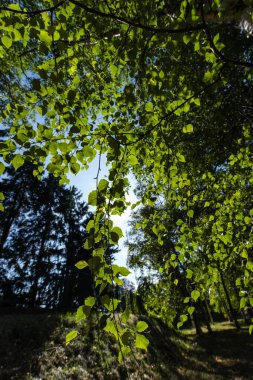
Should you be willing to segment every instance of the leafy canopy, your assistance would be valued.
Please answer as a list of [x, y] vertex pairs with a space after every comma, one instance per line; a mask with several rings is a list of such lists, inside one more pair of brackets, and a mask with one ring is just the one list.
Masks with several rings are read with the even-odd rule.
[[[122, 275], [126, 275], [125, 270], [112, 267], [105, 262], [104, 255], [107, 244], [117, 244], [123, 232], [110, 221], [110, 214], [121, 214], [127, 206], [125, 195], [129, 185], [127, 176], [130, 172], [144, 181], [141, 201], [152, 206], [162, 198], [168, 199], [180, 210], [186, 210], [182, 220], [177, 222], [181, 232], [180, 241], [185, 251], [191, 246], [191, 253], [196, 249], [194, 223], [210, 223], [209, 236], [204, 242], [209, 248], [212, 256], [222, 265], [233, 265], [233, 257], [241, 254], [243, 248], [252, 251], [249, 234], [252, 212], [241, 205], [241, 193], [236, 193], [236, 184], [243, 176], [247, 189], [252, 183], [252, 175], [249, 169], [252, 158], [252, 114], [246, 109], [252, 94], [252, 10], [247, 1], [243, 1], [240, 7], [229, 2], [190, 0], [165, 2], [159, 0], [134, 1], [50, 0], [13, 2], [5, 0], [0, 7], [1, 42], [0, 46], [1, 84], [1, 173], [11, 163], [16, 169], [28, 161], [38, 166], [37, 177], [45, 168], [65, 184], [67, 171], [75, 173], [87, 167], [95, 157], [105, 154], [110, 167], [108, 179], [99, 181], [99, 167], [97, 174], [97, 188], [89, 196], [89, 203], [97, 208], [85, 245], [86, 249], [93, 249], [93, 257], [88, 263], [97, 287], [100, 291], [113, 282], [120, 284]], [[117, 307], [117, 300], [105, 300], [103, 304], [109, 313], [105, 330], [113, 333], [122, 346], [121, 357], [128, 352], [128, 344], [124, 338], [126, 332], [112, 316]], [[168, 230], [162, 220], [170, 211], [164, 208], [164, 215], [155, 212], [152, 216], [154, 232], [157, 236], [157, 244], [162, 245]], [[231, 220], [240, 220], [240, 227], [245, 234], [239, 246], [234, 247], [233, 236], [227, 228], [227, 219]], [[252, 257], [244, 254], [243, 263], [247, 288], [252, 277]], [[202, 202], [213, 203], [213, 213], [203, 218], [195, 212]], [[140, 333], [132, 337], [138, 347], [146, 349], [147, 343]], [[211, 188], [215, 189], [215, 200], [212, 195]], [[210, 189], [205, 197], [204, 188]]]

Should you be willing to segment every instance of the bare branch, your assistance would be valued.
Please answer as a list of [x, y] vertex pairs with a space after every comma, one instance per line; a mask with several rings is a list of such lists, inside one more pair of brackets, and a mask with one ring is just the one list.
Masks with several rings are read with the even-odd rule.
[[208, 41], [215, 55], [219, 58], [226, 63], [249, 68], [253, 68], [253, 64], [248, 62], [240, 61], [235, 60], [225, 56], [225, 55], [218, 50], [213, 41], [213, 39], [209, 28], [206, 22], [203, 7], [203, 3], [202, 1], [201, 14], [203, 24], [203, 28], [205, 31], [207, 38]]
[[152, 26], [139, 23], [133, 20], [130, 20], [120, 16], [110, 13], [106, 13], [93, 8], [91, 8], [76, 0], [68, 0], [72, 3], [78, 6], [83, 9], [89, 13], [97, 15], [103, 17], [107, 18], [112, 19], [118, 22], [124, 23], [137, 28], [150, 31], [152, 32], [159, 33], [177, 34], [194, 32], [196, 31], [203, 30], [203, 24], [200, 24], [179, 29], [165, 28], [159, 28]]

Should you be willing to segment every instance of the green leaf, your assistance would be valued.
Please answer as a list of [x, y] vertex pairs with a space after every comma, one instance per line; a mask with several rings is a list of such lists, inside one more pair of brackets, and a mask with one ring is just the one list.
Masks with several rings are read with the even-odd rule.
[[187, 310], [190, 315], [192, 315], [195, 310], [195, 307], [191, 306], [190, 307], [189, 306]]
[[2, 175], [3, 174], [5, 169], [5, 165], [1, 162], [0, 163], [0, 175]]
[[184, 34], [183, 37], [183, 41], [186, 45], [190, 42], [191, 38], [188, 34]]
[[185, 158], [182, 154], [178, 153], [175, 155], [178, 157], [179, 161], [184, 163], [185, 161], [186, 163]]
[[12, 39], [7, 36], [3, 36], [1, 39], [2, 42], [4, 46], [8, 49], [12, 46]]
[[183, 127], [183, 133], [192, 133], [193, 131], [193, 125], [191, 124], [187, 124], [187, 125]]
[[244, 218], [244, 220], [247, 225], [251, 223], [251, 218], [247, 216]]
[[193, 274], [193, 271], [189, 269], [186, 270], [187, 275], [186, 273], [186, 278], [191, 279]]
[[115, 76], [116, 75], [118, 70], [117, 66], [116, 66], [113, 64], [112, 63], [109, 67], [112, 74], [113, 75]]
[[193, 290], [191, 293], [191, 297], [196, 303], [197, 300], [200, 296], [200, 292], [197, 290]]
[[19, 154], [17, 154], [13, 159], [11, 162], [15, 170], [16, 170], [24, 164], [24, 160], [23, 157]]
[[105, 179], [101, 179], [99, 182], [98, 187], [98, 191], [102, 192], [106, 190], [109, 184], [110, 183], [106, 180]]
[[173, 254], [170, 256], [171, 261], [175, 261], [177, 259], [177, 255], [175, 253], [171, 253]]
[[152, 113], [154, 111], [153, 107], [153, 103], [152, 102], [148, 102], [145, 104], [145, 108], [146, 112]]
[[246, 250], [247, 249], [243, 249], [241, 253], [241, 257], [244, 258], [248, 259], [248, 254]]
[[123, 323], [127, 323], [129, 319], [130, 315], [130, 310], [127, 306], [126, 308], [122, 314], [121, 313], [121, 318]]
[[82, 151], [84, 158], [90, 157], [93, 158], [96, 156], [96, 150], [87, 145], [82, 149]]
[[85, 299], [85, 305], [90, 307], [92, 308], [95, 304], [96, 300], [95, 297], [90, 297], [92, 296], [88, 297]]
[[199, 41], [196, 41], [194, 44], [194, 49], [197, 53], [200, 49], [200, 45]]
[[212, 73], [210, 71], [206, 71], [208, 72], [205, 72], [203, 80], [205, 80], [203, 81], [207, 83], [211, 82], [211, 81], [213, 77]]
[[213, 42], [215, 46], [216, 44], [219, 40], [220, 37], [218, 32], [213, 39]]
[[45, 30], [41, 30], [40, 33], [39, 37], [41, 41], [48, 45], [50, 45], [52, 42], [52, 36], [48, 34], [49, 33]]
[[75, 265], [78, 269], [82, 269], [88, 266], [88, 263], [86, 261], [82, 260], [80, 260], [80, 261], [75, 264]]
[[110, 240], [113, 244], [117, 244], [119, 239], [123, 236], [123, 234], [122, 230], [118, 227], [114, 227], [110, 232]]
[[142, 321], [138, 321], [136, 328], [137, 332], [139, 332], [139, 333], [144, 331], [148, 328], [148, 324], [146, 322]]
[[66, 345], [67, 345], [74, 339], [78, 336], [78, 331], [74, 330], [72, 331], [66, 335]]
[[245, 307], [247, 304], [247, 298], [243, 297], [240, 299], [240, 309], [246, 308]]
[[162, 79], [163, 79], [165, 75], [164, 72], [165, 71], [160, 70], [159, 73], [159, 78]]
[[97, 192], [98, 191], [94, 190], [90, 192], [88, 196], [88, 204], [94, 206], [98, 205], [97, 204]]
[[118, 305], [118, 304], [122, 301], [114, 298], [110, 298], [108, 295], [104, 295], [106, 296], [101, 297], [101, 302], [104, 307], [109, 311], [112, 312], [116, 310]]
[[181, 328], [179, 327], [183, 326], [184, 323], [188, 320], [188, 316], [185, 314], [181, 315], [180, 316], [180, 320], [177, 324], [177, 328]]
[[246, 268], [252, 272], [253, 272], [253, 261], [248, 260], [246, 264]]
[[129, 164], [133, 166], [138, 164], [139, 162], [137, 158], [137, 157], [132, 154], [132, 156], [131, 154], [128, 158], [128, 162], [131, 163]]
[[130, 353], [131, 352], [131, 348], [127, 346], [123, 346], [123, 348], [122, 346], [118, 355], [119, 364], [120, 363], [122, 363], [126, 355]]
[[111, 231], [116, 233], [119, 237], [120, 239], [123, 235], [123, 233], [120, 227], [115, 226]]
[[141, 334], [137, 334], [136, 336], [135, 343], [135, 347], [142, 349], [146, 351], [147, 351], [147, 348], [149, 344], [149, 340], [143, 335]]
[[126, 267], [120, 266], [119, 269], [118, 273], [122, 275], [123, 276], [127, 276], [131, 273]]
[[20, 11], [20, 5], [18, 4], [11, 4], [7, 6], [9, 7], [7, 8]]
[[105, 331], [110, 333], [114, 335], [117, 340], [119, 337], [118, 331], [117, 328], [117, 323], [113, 321], [111, 321], [108, 317], [106, 324], [106, 326], [102, 329]]
[[86, 231], [89, 233], [91, 229], [94, 229], [94, 220], [93, 219], [89, 221], [86, 227]]
[[189, 210], [187, 213], [187, 216], [191, 218], [193, 218], [194, 214], [194, 211], [193, 210]]
[[91, 307], [85, 305], [81, 305], [83, 306], [78, 307], [75, 318], [76, 323], [77, 323], [85, 319], [90, 315]]

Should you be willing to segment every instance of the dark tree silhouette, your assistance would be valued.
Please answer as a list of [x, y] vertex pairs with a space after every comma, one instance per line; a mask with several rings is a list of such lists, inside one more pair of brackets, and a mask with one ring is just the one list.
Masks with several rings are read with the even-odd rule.
[[[33, 177], [33, 165], [27, 165], [16, 172], [9, 170], [7, 175], [0, 180], [0, 189], [5, 195], [4, 205], [5, 209], [0, 221], [0, 271], [1, 277], [0, 290], [3, 303], [23, 307], [42, 307], [56, 309], [70, 310], [81, 304], [85, 297], [94, 294], [90, 270], [86, 268], [80, 271], [75, 267], [75, 263], [82, 259], [88, 261], [91, 253], [83, 248], [86, 235], [85, 227], [92, 215], [87, 206], [82, 200], [82, 196], [75, 187], [69, 188], [59, 185], [57, 180], [51, 174], [40, 181]], [[109, 248], [107, 258], [112, 258], [114, 251]]]

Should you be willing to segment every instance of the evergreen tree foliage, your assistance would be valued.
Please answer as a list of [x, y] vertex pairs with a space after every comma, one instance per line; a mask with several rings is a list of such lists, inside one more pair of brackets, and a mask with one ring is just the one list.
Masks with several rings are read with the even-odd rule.
[[69, 189], [63, 186], [59, 186], [58, 182], [51, 174], [40, 181], [33, 176], [34, 169], [33, 165], [26, 165], [16, 172], [9, 170], [7, 176], [3, 177], [0, 184], [5, 194], [4, 206], [5, 210], [0, 221], [1, 241], [1, 249], [2, 289], [3, 301], [24, 307], [34, 307], [59, 308], [69, 310], [83, 302], [84, 297], [93, 294], [91, 277], [87, 268], [79, 272], [75, 266], [77, 261], [90, 258], [90, 252], [83, 249], [84, 240], [86, 235], [85, 228], [92, 215], [88, 210], [88, 206], [82, 201], [80, 193], [73, 187]]

